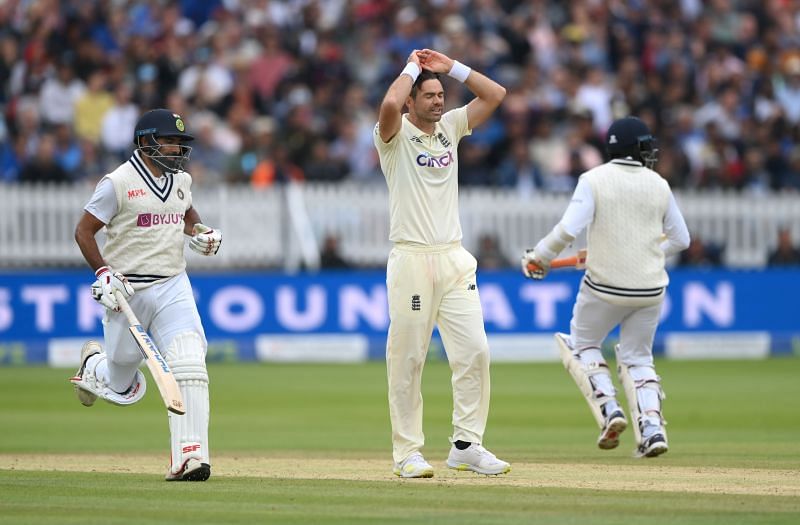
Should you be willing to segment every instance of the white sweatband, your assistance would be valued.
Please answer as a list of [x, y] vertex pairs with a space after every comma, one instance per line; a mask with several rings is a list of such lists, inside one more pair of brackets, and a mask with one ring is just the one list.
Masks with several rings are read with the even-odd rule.
[[421, 72], [420, 68], [417, 64], [413, 62], [406, 63], [406, 65], [401, 74], [406, 74], [412, 78], [412, 84], [415, 82]]
[[454, 60], [453, 65], [447, 75], [457, 80], [463, 84], [467, 79], [472, 70], [471, 68], [456, 60]]

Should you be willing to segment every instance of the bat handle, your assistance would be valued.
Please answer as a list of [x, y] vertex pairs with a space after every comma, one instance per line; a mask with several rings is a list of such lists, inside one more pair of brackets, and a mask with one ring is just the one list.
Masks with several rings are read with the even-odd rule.
[[574, 267], [578, 263], [578, 259], [575, 255], [570, 257], [567, 257], [553, 260], [551, 264], [551, 268], [557, 268]]

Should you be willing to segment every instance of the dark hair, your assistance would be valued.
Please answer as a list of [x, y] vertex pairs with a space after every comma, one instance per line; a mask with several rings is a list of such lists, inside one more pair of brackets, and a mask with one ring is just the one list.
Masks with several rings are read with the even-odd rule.
[[441, 83], [440, 74], [432, 72], [428, 70], [423, 70], [419, 75], [416, 80], [412, 86], [410, 96], [415, 99], [417, 95], [419, 88], [423, 82], [427, 80], [434, 79], [439, 80]]

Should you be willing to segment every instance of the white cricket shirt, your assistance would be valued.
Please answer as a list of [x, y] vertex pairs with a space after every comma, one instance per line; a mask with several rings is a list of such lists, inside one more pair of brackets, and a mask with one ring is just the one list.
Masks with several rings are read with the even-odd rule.
[[[102, 251], [107, 264], [127, 277], [136, 290], [183, 272], [186, 266], [184, 254], [184, 214], [192, 206], [191, 177], [186, 171], [154, 177], [136, 151], [131, 158], [101, 180], [98, 184], [94, 194], [84, 209], [106, 224], [107, 239]], [[110, 192], [109, 181], [114, 189]]]
[[432, 134], [426, 134], [411, 123], [405, 113], [402, 117], [400, 130], [387, 144], [380, 138], [379, 125], [374, 128], [374, 142], [379, 155], [381, 167], [388, 185], [390, 205], [390, 241], [426, 245], [442, 245], [462, 240], [462, 233], [458, 212], [458, 165], [457, 148], [461, 139], [471, 133], [468, 124], [466, 105], [444, 113], [440, 121], [436, 123]]

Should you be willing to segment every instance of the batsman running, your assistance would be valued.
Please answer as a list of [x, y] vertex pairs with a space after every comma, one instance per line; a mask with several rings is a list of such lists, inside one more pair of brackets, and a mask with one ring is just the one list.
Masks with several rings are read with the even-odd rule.
[[667, 452], [668, 444], [662, 410], [663, 390], [654, 365], [652, 347], [668, 280], [664, 259], [687, 248], [690, 240], [685, 222], [667, 182], [652, 169], [657, 159], [655, 140], [644, 122], [634, 116], [616, 120], [607, 131], [606, 148], [610, 161], [582, 174], [562, 219], [534, 248], [526, 251], [522, 258], [522, 272], [531, 279], [543, 279], [559, 253], [588, 227], [586, 269], [573, 310], [569, 334], [555, 333], [563, 363], [585, 397], [601, 430], [597, 444], [602, 450], [618, 447], [620, 434], [627, 428], [627, 420], [618, 402], [610, 371], [601, 351], [602, 343], [613, 328], [620, 325], [620, 340], [615, 349], [618, 377], [627, 398], [636, 438], [635, 456], [653, 457]]
[[[387, 264], [387, 281], [390, 322], [386, 352], [389, 400], [395, 475], [406, 478], [430, 478], [435, 472], [420, 452], [423, 447], [421, 377], [434, 325], [438, 326], [452, 372], [453, 402], [451, 449], [447, 461], [448, 467], [488, 475], [504, 474], [511, 467], [482, 446], [489, 408], [489, 350], [476, 281], [476, 260], [461, 244], [462, 233], [458, 216], [458, 144], [472, 129], [488, 120], [505, 96], [505, 88], [483, 75], [437, 51], [426, 49], [412, 51], [404, 69], [390, 86], [381, 104], [374, 139], [389, 190], [390, 210], [390, 240], [394, 243]], [[439, 74], [446, 74], [464, 84], [477, 96], [466, 105], [444, 112], [444, 88]]]
[[[129, 321], [121, 311], [115, 291], [121, 294], [163, 355], [177, 381], [184, 404], [185, 415], [168, 412], [171, 438], [171, 464], [166, 475], [167, 481], [206, 481], [211, 473], [208, 437], [209, 413], [208, 378], [205, 361], [207, 343], [185, 267], [184, 236], [190, 236], [189, 248], [208, 257], [218, 252], [222, 238], [221, 231], [204, 226], [192, 204], [191, 177], [184, 169], [192, 148], [187, 143], [193, 139], [180, 116], [166, 109], [155, 109], [142, 114], [136, 125], [133, 140], [136, 149], [130, 159], [100, 180], [76, 227], [75, 238], [87, 263], [95, 270], [96, 280], [91, 288], [92, 296], [106, 308], [103, 322], [105, 349], [96, 341], [89, 341], [82, 347], [80, 366], [73, 381], [79, 402], [91, 407], [98, 397], [117, 405], [130, 405], [140, 400], [146, 391], [145, 377], [140, 370], [142, 355], [129, 330]], [[94, 236], [102, 227], [106, 227], [106, 241], [101, 253]]]

